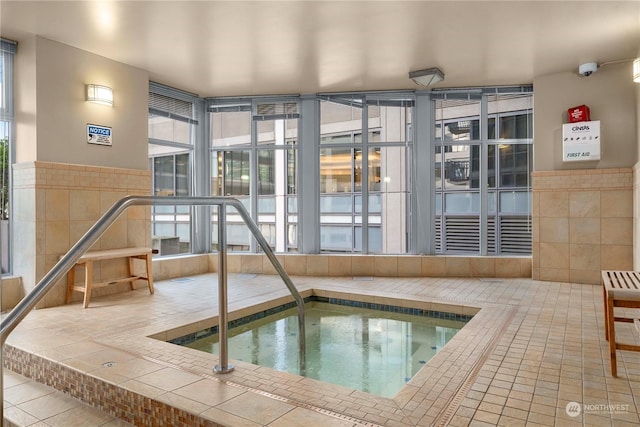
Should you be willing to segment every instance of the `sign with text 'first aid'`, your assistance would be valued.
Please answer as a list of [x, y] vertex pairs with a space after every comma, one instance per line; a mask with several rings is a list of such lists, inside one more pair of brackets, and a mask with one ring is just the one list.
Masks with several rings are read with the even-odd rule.
[[94, 144], [110, 146], [112, 145], [112, 128], [98, 125], [87, 124], [87, 143]]
[[582, 122], [563, 124], [563, 162], [578, 161], [585, 161], [600, 160], [601, 154], [600, 125], [600, 121], [586, 121]]

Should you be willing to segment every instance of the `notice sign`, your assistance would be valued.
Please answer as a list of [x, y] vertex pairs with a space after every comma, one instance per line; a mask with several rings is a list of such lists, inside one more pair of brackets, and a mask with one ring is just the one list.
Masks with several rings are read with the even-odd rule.
[[563, 125], [563, 162], [576, 161], [585, 161], [600, 160], [600, 121], [585, 121], [583, 122], [571, 123]]
[[94, 144], [110, 146], [112, 145], [112, 128], [98, 125], [87, 124], [87, 143]]

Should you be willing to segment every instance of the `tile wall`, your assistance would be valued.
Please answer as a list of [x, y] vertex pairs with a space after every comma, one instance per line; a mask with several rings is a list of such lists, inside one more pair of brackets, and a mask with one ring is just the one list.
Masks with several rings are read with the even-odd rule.
[[[280, 254], [276, 256], [289, 275], [327, 277], [334, 276], [338, 277], [361, 276], [400, 277], [498, 277], [504, 278], [531, 277], [531, 257], [489, 257], [394, 255], [324, 255]], [[228, 271], [233, 273], [276, 274], [275, 270], [266, 256], [259, 254], [229, 254], [227, 264]], [[210, 254], [210, 271], [217, 271], [218, 261], [217, 254]]]
[[[637, 163], [633, 168], [633, 227], [634, 233], [633, 238], [634, 244], [634, 248], [640, 248], [640, 163]], [[640, 270], [640, 250], [634, 250], [633, 270]]]
[[532, 278], [538, 280], [592, 284], [600, 283], [600, 270], [629, 270], [633, 268], [633, 172], [631, 168], [603, 169], [551, 171], [532, 172], [533, 190], [533, 219]]
[[[15, 165], [13, 169], [14, 232], [13, 270], [16, 276], [21, 276], [25, 292], [29, 292], [35, 285], [58, 261], [63, 254], [84, 235], [100, 216], [118, 200], [128, 195], [150, 195], [151, 177], [149, 171], [99, 167], [43, 162], [27, 162]], [[139, 246], [151, 246], [150, 207], [131, 207], [106, 231], [92, 250]], [[94, 280], [125, 277], [127, 268], [126, 259], [105, 261], [95, 264]], [[66, 280], [57, 284], [44, 298], [38, 307], [46, 307], [65, 304]], [[130, 286], [126, 283], [115, 286], [95, 289], [93, 295], [97, 296], [124, 290]], [[78, 271], [76, 281], [84, 280], [83, 275]], [[80, 299], [82, 294], [75, 292], [74, 299]]]
[[24, 296], [24, 290], [22, 284], [22, 278], [13, 276], [9, 277], [5, 276], [1, 280], [1, 293], [0, 302], [1, 304], [0, 311], [4, 312], [12, 309]]

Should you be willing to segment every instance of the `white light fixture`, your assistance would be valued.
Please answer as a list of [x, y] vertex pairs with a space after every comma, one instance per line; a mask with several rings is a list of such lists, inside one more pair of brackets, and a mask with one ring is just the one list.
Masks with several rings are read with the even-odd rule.
[[636, 83], [640, 83], [640, 58], [636, 58], [633, 62], [633, 81]]
[[430, 86], [435, 84], [445, 79], [444, 73], [438, 68], [430, 68], [423, 70], [413, 71], [409, 73], [409, 77], [416, 83], [423, 86]]
[[106, 105], [113, 106], [113, 93], [111, 88], [107, 86], [92, 84], [86, 84], [86, 97], [87, 101], [101, 104]]

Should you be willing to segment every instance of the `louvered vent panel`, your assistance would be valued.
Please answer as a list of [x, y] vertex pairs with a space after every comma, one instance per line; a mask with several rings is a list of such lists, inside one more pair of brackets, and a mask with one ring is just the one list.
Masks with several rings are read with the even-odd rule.
[[531, 228], [531, 220], [529, 217], [521, 216], [503, 216], [500, 221], [501, 251], [504, 254], [531, 254], [532, 243]]
[[496, 236], [495, 217], [489, 217], [487, 225], [487, 253], [490, 255], [496, 255]]
[[437, 216], [435, 222], [435, 249], [436, 253], [442, 253], [442, 226], [441, 228], [442, 221], [441, 216]]
[[479, 218], [476, 216], [462, 216], [458, 217], [448, 217], [445, 219], [446, 229], [446, 252], [454, 252], [475, 253], [479, 253]]

